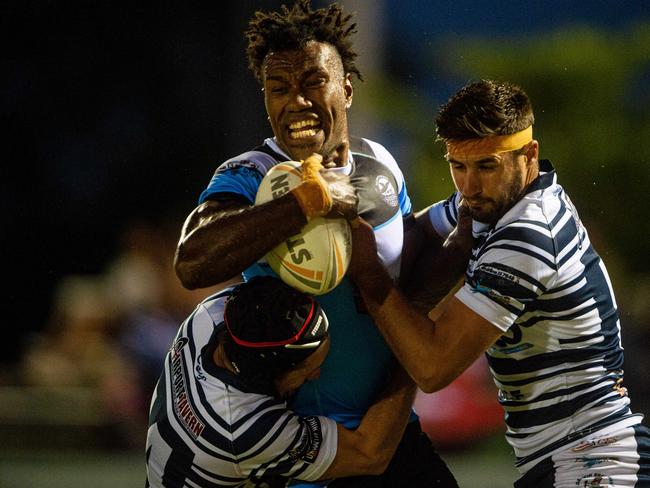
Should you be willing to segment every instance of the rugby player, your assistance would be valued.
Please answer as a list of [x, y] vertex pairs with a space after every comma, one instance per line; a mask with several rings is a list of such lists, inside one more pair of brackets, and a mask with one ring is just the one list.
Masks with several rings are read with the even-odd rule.
[[146, 452], [147, 466], [147, 487], [286, 486], [290, 478], [311, 481], [356, 475], [377, 475], [384, 471], [398, 444], [408, 419], [416, 387], [396, 363], [389, 386], [364, 416], [358, 428], [351, 430], [324, 416], [299, 416], [287, 407], [286, 400], [306, 381], [316, 379], [330, 346], [328, 318], [313, 298], [290, 287], [275, 277], [255, 277], [247, 282], [227, 289], [204, 300], [182, 324], [165, 361], [164, 367], [152, 399]]
[[[520, 87], [509, 83], [482, 80], [465, 86], [442, 107], [436, 119], [438, 137], [446, 144], [446, 155], [457, 191], [450, 197], [418, 214], [418, 223], [438, 244], [455, 229], [462, 211], [472, 218], [474, 243], [463, 286], [440, 303], [427, 317], [418, 313], [395, 287], [375, 255], [374, 235], [363, 221], [354, 227], [352, 273], [372, 316], [397, 358], [424, 392], [438, 391], [456, 378], [485, 351], [499, 392], [499, 401], [505, 410], [506, 438], [514, 451], [521, 476], [515, 487], [650, 486], [650, 435], [640, 416], [630, 409], [630, 399], [623, 383], [623, 354], [619, 316], [613, 291], [604, 263], [591, 244], [587, 232], [565, 190], [557, 183], [557, 175], [550, 161], [539, 159], [539, 143], [533, 136], [534, 115], [530, 99]], [[436, 269], [428, 269], [428, 280], [436, 282]], [[414, 284], [426, 287], [426, 280]]]
[[[338, 4], [313, 10], [308, 0], [298, 0], [291, 8], [284, 6], [277, 12], [256, 12], [247, 29], [249, 67], [262, 86], [266, 109], [273, 135], [252, 149], [222, 162], [199, 198], [198, 205], [186, 219], [175, 256], [175, 271], [184, 285], [189, 289], [214, 285], [243, 272], [244, 277], [274, 274], [262, 257], [272, 248], [300, 231], [310, 218], [332, 213], [352, 218], [358, 213], [374, 227], [377, 237], [378, 253], [393, 279], [398, 280], [403, 263], [404, 235], [414, 220], [410, 200], [401, 170], [385, 146], [366, 138], [349, 136], [348, 114], [353, 98], [353, 76], [360, 77], [351, 38], [357, 27]], [[331, 292], [319, 296], [319, 301], [327, 311], [333, 340], [319, 378], [302, 386], [291, 400], [291, 407], [301, 415], [324, 415], [354, 430], [386, 383], [393, 359], [390, 349], [377, 331], [349, 279], [345, 279]], [[413, 413], [393, 462], [380, 479], [350, 480], [350, 486], [374, 483], [404, 483], [409, 486], [457, 487], [455, 480], [421, 428], [417, 415]], [[260, 182], [271, 167], [287, 160], [308, 162], [310, 178], [289, 193], [262, 205], [253, 205]], [[342, 487], [344, 482], [338, 479], [336, 486]]]

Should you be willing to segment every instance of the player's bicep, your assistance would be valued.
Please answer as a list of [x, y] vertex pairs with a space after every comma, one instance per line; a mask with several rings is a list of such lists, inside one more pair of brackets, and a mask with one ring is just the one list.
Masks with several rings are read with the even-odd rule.
[[249, 204], [241, 199], [237, 198], [223, 198], [218, 200], [207, 200], [197, 206], [188, 216], [183, 226], [181, 239], [183, 239], [194, 230], [202, 225], [216, 219], [221, 215], [247, 207]]

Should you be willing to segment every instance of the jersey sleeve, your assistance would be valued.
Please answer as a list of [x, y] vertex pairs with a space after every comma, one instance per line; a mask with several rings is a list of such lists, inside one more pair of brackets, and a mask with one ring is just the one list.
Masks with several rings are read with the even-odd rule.
[[538, 226], [528, 226], [523, 223], [509, 225], [497, 232], [487, 240], [479, 252], [474, 263], [470, 263], [470, 269], [464, 285], [455, 296], [468, 307], [504, 332], [527, 310], [527, 306], [550, 288], [557, 277], [557, 262], [554, 241], [548, 230]]
[[385, 164], [391, 171], [394, 175], [398, 186], [398, 199], [400, 211], [404, 218], [410, 216], [412, 213], [412, 204], [408, 193], [407, 188], [403, 174], [392, 154], [382, 145], [376, 142], [367, 139], [363, 139], [372, 149], [375, 155], [376, 159]]
[[262, 178], [271, 167], [278, 162], [269, 155], [260, 151], [249, 151], [225, 162], [218, 167], [207, 187], [201, 194], [199, 198], [199, 204], [211, 199], [217, 199], [220, 194], [237, 195], [244, 198], [253, 204]]
[[251, 478], [262, 479], [268, 477], [282, 476], [307, 481], [314, 481], [322, 477], [333, 461], [336, 455], [338, 438], [336, 422], [330, 418], [319, 416], [313, 416], [301, 417], [289, 412], [280, 434], [267, 444], [263, 454], [240, 461], [240, 469]]
[[440, 201], [430, 206], [428, 212], [428, 216], [434, 229], [441, 237], [446, 238], [453, 231], [457, 224], [458, 218], [458, 210], [461, 198], [459, 192], [454, 192], [450, 197], [445, 200]]

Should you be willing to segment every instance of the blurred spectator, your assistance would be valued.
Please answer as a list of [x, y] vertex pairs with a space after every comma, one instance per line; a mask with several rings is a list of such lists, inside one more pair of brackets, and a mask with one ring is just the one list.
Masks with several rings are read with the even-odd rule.
[[49, 387], [79, 387], [96, 389], [109, 422], [119, 426], [116, 441], [135, 447], [140, 445], [146, 432], [148, 404], [166, 354], [182, 320], [203, 298], [228, 284], [224, 283], [211, 288], [190, 291], [183, 288], [174, 273], [172, 263], [177, 233], [166, 226], [147, 222], [135, 222], [126, 226], [121, 239], [119, 252], [108, 266], [105, 273], [97, 276], [70, 276], [61, 281], [57, 288], [49, 321], [43, 331], [34, 337], [23, 359], [22, 379], [26, 385]]
[[122, 358], [117, 353], [112, 340], [116, 334], [118, 315], [108, 296], [104, 282], [99, 277], [69, 276], [59, 284], [53, 303], [53, 309], [48, 323], [41, 334], [35, 337], [31, 347], [24, 359], [24, 377], [27, 383], [48, 386], [92, 386], [100, 384], [107, 373], [118, 372], [124, 368]]
[[137, 221], [128, 225], [122, 234], [121, 251], [109, 266], [105, 279], [113, 298], [121, 307], [122, 326], [118, 338], [119, 347], [136, 370], [142, 398], [139, 410], [144, 417], [147, 413], [149, 401], [162, 367], [165, 356], [181, 322], [203, 298], [226, 286], [228, 282], [213, 287], [191, 291], [182, 287], [173, 269], [173, 258], [179, 231], [173, 225]]
[[[35, 337], [24, 358], [22, 374], [25, 385], [52, 388], [76, 387], [80, 390], [96, 390], [99, 406], [106, 416], [106, 424], [113, 424], [117, 427], [114, 442], [121, 443], [135, 441], [132, 434], [137, 426], [138, 413], [141, 401], [135, 371], [116, 345], [119, 317], [102, 277], [70, 276], [63, 280], [58, 287], [51, 316], [43, 332]], [[70, 398], [69, 408], [74, 409], [76, 404], [74, 398]]]

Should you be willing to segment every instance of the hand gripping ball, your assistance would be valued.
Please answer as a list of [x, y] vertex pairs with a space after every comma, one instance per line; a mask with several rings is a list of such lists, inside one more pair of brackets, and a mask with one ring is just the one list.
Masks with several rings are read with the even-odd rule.
[[[341, 282], [348, 268], [351, 255], [351, 230], [348, 222], [342, 218], [314, 217], [304, 226], [299, 234], [290, 237], [266, 254], [264, 258], [276, 274], [287, 284], [301, 291], [314, 295], [319, 295], [329, 292]], [[261, 204], [277, 198], [290, 191], [301, 183], [301, 162], [288, 161], [279, 164], [270, 169], [262, 180], [256, 196], [255, 205]]]

